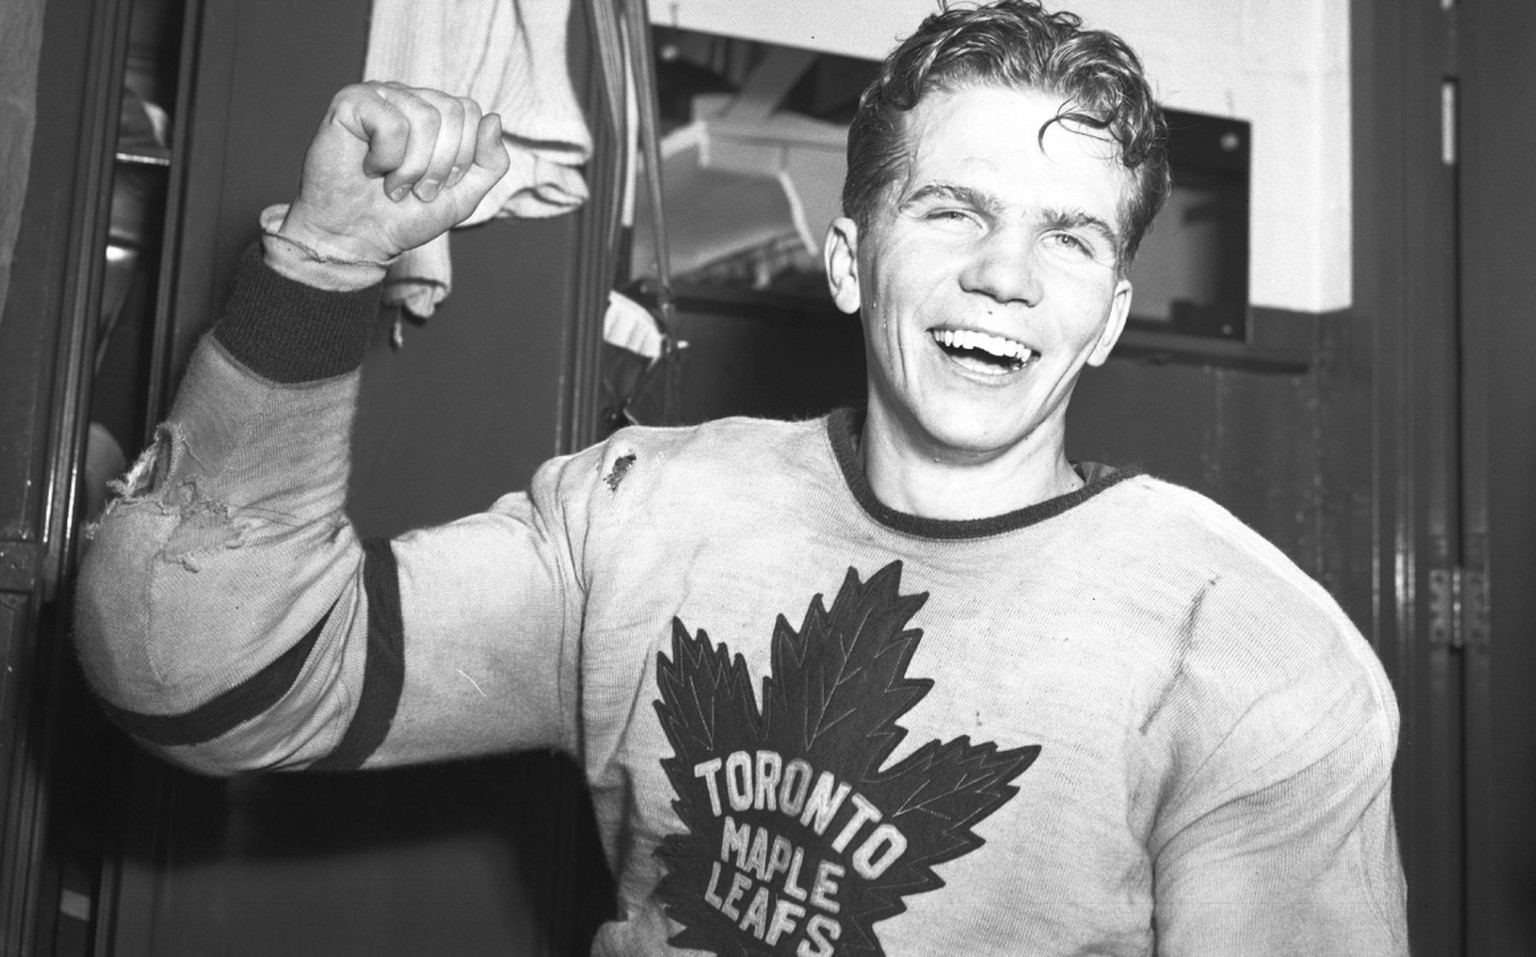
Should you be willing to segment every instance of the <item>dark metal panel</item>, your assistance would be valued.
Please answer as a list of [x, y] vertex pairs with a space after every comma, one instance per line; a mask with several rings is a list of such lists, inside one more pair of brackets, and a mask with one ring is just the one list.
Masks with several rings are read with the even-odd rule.
[[[112, 143], [126, 24], [125, 7], [115, 0], [57, 0], [46, 8], [37, 108], [41, 118], [33, 141], [32, 168], [8, 297], [0, 328], [0, 512], [0, 541], [38, 541], [47, 549], [44, 575], [57, 575], [57, 552], [72, 492], [73, 459], [84, 431], [78, 415], [85, 387], [81, 381], [84, 357], [94, 343], [94, 318], [99, 302], [100, 248], [104, 244]], [[60, 490], [67, 497], [56, 505], [49, 496]]]
[[1163, 479], [1210, 493], [1208, 474], [1214, 466], [1213, 438], [1216, 383], [1212, 368], [1193, 365], [1161, 365], [1113, 358], [1101, 368], [1087, 370], [1076, 386], [1068, 412], [1067, 440], [1069, 458], [1122, 466], [1136, 466]]
[[207, 163], [194, 161], [198, 147], [221, 136], [227, 115], [216, 111], [194, 123], [194, 78], [201, 72], [213, 73], [210, 85], [228, 84], [228, 57], [223, 54], [228, 44], [228, 22], [215, 17], [213, 23], [224, 25], [222, 30], [204, 27], [204, 14], [210, 0], [163, 0], [180, 11], [179, 52], [175, 58], [176, 94], [172, 115], [176, 120], [171, 132], [170, 163], [161, 228], [161, 244], [146, 374], [147, 390], [142, 399], [142, 420], [146, 426], [141, 445], [150, 445], [154, 426], [165, 416], [190, 347], [188, 334], [179, 331], [178, 317], [188, 310], [206, 306], [210, 293], [206, 285], [200, 286], [201, 296], [184, 303], [184, 282], [199, 277], [203, 284], [213, 281], [207, 248], [185, 246], [183, 236], [208, 209], [198, 205], [187, 206], [187, 197], [199, 195], [191, 188], [206, 178]]
[[[127, 952], [161, 957], [223, 955], [230, 957], [331, 957], [335, 955], [487, 955], [552, 953], [547, 896], [565, 863], [555, 857], [561, 829], [537, 826], [509, 840], [507, 823], [548, 821], [548, 791], [568, 767], [542, 757], [518, 763], [487, 761], [408, 769], [379, 774], [248, 776], [229, 781], [190, 777], [178, 778], [165, 818], [168, 831], [152, 946]], [[527, 786], [536, 774], [544, 788]]]
[[[1189, 362], [1165, 363], [1139, 358], [1139, 351], [1121, 359], [1118, 347], [1115, 356], [1101, 368], [1088, 370], [1077, 386], [1069, 412], [1068, 447], [1070, 458], [1141, 467], [1150, 474], [1209, 495], [1276, 545], [1310, 574], [1321, 575], [1320, 540], [1325, 533], [1324, 490], [1315, 438], [1319, 417], [1314, 376], [1305, 372], [1272, 373]], [[1312, 355], [1293, 348], [1291, 369], [1306, 370], [1312, 363]], [[1289, 315], [1286, 319], [1306, 328], [1335, 318]]]
[[300, 161], [333, 93], [362, 76], [368, 4], [357, 0], [318, 4], [252, 3], [241, 0], [198, 0], [190, 5], [192, 42], [184, 111], [179, 120], [177, 149], [162, 282], [163, 392], [167, 402], [197, 340], [217, 315], [239, 254], [254, 238], [256, 217], [265, 205], [286, 200], [297, 193]]
[[87, 365], [95, 342], [113, 141], [125, 44], [126, 8], [119, 0], [55, 0], [45, 7], [38, 81], [38, 124], [32, 147], [28, 188], [4, 316], [0, 320], [0, 562], [4, 581], [0, 601], [0, 889], [0, 953], [23, 954], [44, 946], [58, 909], [57, 883], [46, 863], [50, 740], [60, 668], [64, 665], [61, 617], [53, 601], [73, 550], [77, 462], [83, 445], [88, 394]]
[[617, 62], [619, 9], [605, 0], [590, 0], [585, 4], [573, 4], [581, 14], [571, 27], [572, 36], [585, 38], [570, 45], [571, 73], [579, 88], [586, 84], [584, 103], [593, 138], [593, 155], [586, 168], [591, 199], [578, 213], [569, 321], [561, 323], [563, 360], [558, 390], [555, 451], [564, 454], [586, 447], [601, 435], [601, 367], [603, 324], [620, 257], [628, 133], [624, 128], [622, 64]]
[[0, 834], [0, 924], [0, 953], [21, 954], [29, 947], [37, 931], [39, 885], [42, 868], [40, 857], [41, 830], [44, 825], [40, 804], [43, 783], [36, 767], [35, 729], [30, 722], [33, 711], [29, 685], [37, 667], [34, 651], [39, 634], [38, 603], [29, 596], [0, 592], [0, 647], [5, 648], [5, 674], [0, 677], [0, 700], [5, 708], [0, 715], [0, 740], [5, 746], [4, 778], [0, 780], [0, 806], [4, 811], [4, 830]]
[[1345, 328], [1347, 355], [1336, 371], [1344, 374], [1328, 401], [1341, 422], [1350, 422], [1350, 443], [1329, 445], [1329, 468], [1370, 499], [1350, 533], [1347, 607], [1366, 629], [1394, 684], [1404, 720], [1394, 787], [1398, 825], [1409, 889], [1410, 933], [1416, 953], [1461, 954], [1463, 925], [1461, 758], [1461, 659], [1449, 643], [1433, 640], [1430, 582], [1453, 572], [1459, 538], [1456, 457], [1454, 175], [1442, 162], [1441, 98], [1450, 52], [1441, 3], [1355, 0], [1351, 17], [1354, 217], [1354, 308]]
[[1460, 213], [1465, 517], [1463, 620], [1467, 674], [1467, 828], [1468, 953], [1477, 957], [1509, 957], [1536, 953], [1536, 720], [1536, 562], [1536, 315], [1530, 291], [1531, 224], [1536, 221], [1536, 189], [1531, 176], [1531, 157], [1536, 154], [1536, 126], [1527, 118], [1536, 96], [1536, 63], [1530, 55], [1531, 38], [1536, 36], [1536, 6], [1525, 0], [1462, 0], [1458, 7]]
[[560, 389], [565, 331], [572, 321], [571, 262], [577, 225], [571, 216], [539, 221], [495, 222], [453, 234], [454, 291], [425, 323], [404, 322], [402, 347], [395, 349], [388, 342], [393, 313], [385, 313], [364, 364], [359, 418], [353, 436], [353, 474], [347, 510], [363, 535], [380, 536], [447, 521], [488, 507], [502, 494], [526, 487], [536, 467], [556, 452], [556, 395]]

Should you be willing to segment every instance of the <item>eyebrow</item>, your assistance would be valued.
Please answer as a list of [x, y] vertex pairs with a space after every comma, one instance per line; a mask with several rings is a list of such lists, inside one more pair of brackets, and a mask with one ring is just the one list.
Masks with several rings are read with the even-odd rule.
[[1113, 248], [1118, 249], [1120, 242], [1119, 235], [1113, 227], [1101, 218], [1080, 209], [1048, 209], [1044, 213], [1044, 218], [1051, 228], [1066, 229], [1086, 229], [1098, 233], [1104, 241], [1110, 244]]
[[1000, 213], [1003, 205], [996, 197], [974, 188], [958, 184], [942, 182], [926, 184], [918, 189], [900, 205], [905, 207], [935, 200], [954, 200], [988, 213]]
[[[1002, 202], [990, 194], [966, 185], [944, 182], [933, 182], [920, 187], [900, 205], [904, 208], [936, 200], [953, 200], [990, 214], [1000, 214], [1003, 210]], [[1051, 229], [1086, 229], [1096, 233], [1114, 249], [1119, 249], [1120, 239], [1116, 229], [1103, 219], [1078, 208], [1046, 208], [1042, 217]]]

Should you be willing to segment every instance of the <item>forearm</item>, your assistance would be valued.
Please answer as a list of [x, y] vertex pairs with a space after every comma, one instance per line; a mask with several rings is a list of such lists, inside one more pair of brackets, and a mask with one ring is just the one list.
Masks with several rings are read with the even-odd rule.
[[[361, 608], [362, 550], [344, 523], [348, 447], [360, 359], [377, 313], [377, 288], [347, 295], [321, 292], [276, 275], [252, 254], [243, 262], [225, 315], [191, 360], [175, 407], [98, 526], [83, 562], [78, 594], [77, 643], [86, 673], [119, 723], [174, 758], [210, 771], [303, 762], [323, 756], [344, 734], [355, 706], [344, 689], [361, 681], [364, 656], [345, 653], [352, 629], [344, 626]], [[259, 733], [232, 737], [232, 728], [263, 715]]]

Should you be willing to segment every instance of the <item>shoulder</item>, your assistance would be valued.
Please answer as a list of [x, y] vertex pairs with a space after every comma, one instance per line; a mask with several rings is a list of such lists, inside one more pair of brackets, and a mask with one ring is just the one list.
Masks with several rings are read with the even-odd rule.
[[1133, 476], [1102, 493], [1104, 511], [1126, 531], [1123, 551], [1110, 559], [1126, 588], [1136, 591], [1141, 602], [1163, 608], [1157, 622], [1171, 654], [1169, 675], [1136, 727], [1143, 740], [1163, 743], [1148, 752], [1169, 756], [1161, 767], [1174, 776], [1166, 786], [1182, 809], [1168, 819], [1173, 831], [1191, 815], [1292, 778], [1347, 751], [1353, 773], [1377, 779], [1388, 772], [1396, 750], [1400, 719], [1395, 695], [1375, 650], [1327, 591], [1278, 549], [1226, 509], [1200, 493], [1147, 476]]
[[1395, 703], [1377, 655], [1334, 598], [1284, 553], [1218, 503], [1193, 490], [1141, 474], [1121, 482], [1101, 495], [1103, 511], [1119, 533], [1120, 567], [1147, 582], [1168, 582], [1182, 604], [1181, 625], [1186, 637], [1185, 668], [1204, 668], [1234, 691], [1246, 685], [1288, 684], [1309, 673], [1336, 685], [1353, 684], [1385, 713], [1395, 713]]
[[717, 476], [740, 472], [765, 477], [778, 472], [793, 472], [796, 462], [804, 462], [818, 446], [825, 446], [825, 422], [821, 419], [793, 421], [737, 417], [713, 420], [693, 426], [664, 428], [631, 426], [621, 430], [591, 451], [608, 487], [639, 478], [639, 485], [661, 480], [684, 481], [690, 476]]
[[575, 454], [550, 460], [535, 477], [532, 491], [568, 501], [585, 498], [618, 506], [655, 509], [679, 499], [703, 504], [730, 497], [725, 492], [803, 484], [809, 474], [824, 470], [831, 459], [824, 419], [788, 421], [735, 417], [684, 427], [626, 427], [607, 439]]
[[1115, 520], [1120, 521], [1128, 534], [1175, 536], [1178, 540], [1208, 546], [1229, 543], [1237, 547], [1260, 545], [1266, 550], [1272, 546], [1223, 506], [1200, 492], [1139, 472], [1112, 485], [1099, 498]]
[[610, 461], [632, 455], [637, 464], [643, 457], [662, 466], [729, 465], [743, 455], [749, 459], [782, 457], [786, 448], [802, 448], [808, 443], [825, 443], [825, 419], [791, 421], [732, 416], [685, 427], [655, 427], [633, 426], [622, 429], [601, 444], [603, 460]]
[[1326, 670], [1342, 679], [1360, 679], [1384, 705], [1392, 697], [1376, 653], [1328, 591], [1266, 539], [1208, 496], [1150, 476], [1137, 474], [1100, 494], [1100, 520], [1113, 528], [1105, 534], [1116, 554], [1100, 561], [1114, 561], [1121, 574], [1147, 588], [1167, 587], [1166, 602], [1181, 602], [1181, 625], [1193, 643], [1190, 652], [1243, 685], [1242, 671], [1279, 680], [1292, 680], [1300, 670]]
[[1242, 584], [1268, 592], [1279, 591], [1291, 599], [1336, 610], [1336, 603], [1319, 585], [1278, 548], [1214, 500], [1194, 490], [1140, 473], [1117, 483], [1096, 498], [1095, 522], [1104, 529], [1106, 539], [1125, 552], [1135, 553], [1170, 574]]

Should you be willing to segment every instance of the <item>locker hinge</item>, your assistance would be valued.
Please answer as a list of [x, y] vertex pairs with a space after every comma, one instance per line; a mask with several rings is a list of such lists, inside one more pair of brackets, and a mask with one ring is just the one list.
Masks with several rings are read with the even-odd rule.
[[1464, 571], [1462, 575], [1462, 605], [1461, 628], [1465, 647], [1484, 648], [1490, 643], [1490, 587], [1487, 573], [1482, 571]]
[[1436, 569], [1429, 573], [1430, 606], [1429, 639], [1431, 644], [1456, 649], [1487, 646], [1489, 636], [1489, 585], [1486, 573], [1458, 568]]
[[30, 593], [35, 589], [42, 563], [40, 546], [36, 542], [16, 541], [0, 541], [0, 592]]

